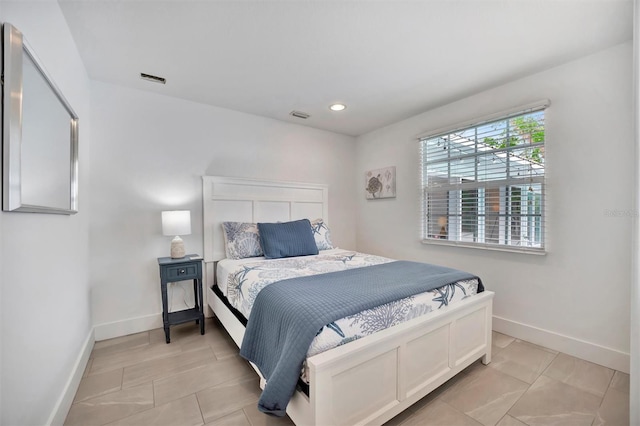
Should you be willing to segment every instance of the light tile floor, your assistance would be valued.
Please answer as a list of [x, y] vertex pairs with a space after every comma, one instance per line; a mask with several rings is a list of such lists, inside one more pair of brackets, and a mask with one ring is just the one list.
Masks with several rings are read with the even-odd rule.
[[[258, 412], [256, 404], [260, 394], [256, 373], [238, 355], [238, 349], [217, 320], [207, 319], [205, 336], [200, 336], [198, 326], [190, 323], [171, 328], [171, 344], [165, 344], [163, 329], [159, 329], [96, 343], [66, 421], [65, 425], [249, 425], [292, 425], [289, 418], [274, 418]], [[608, 425], [622, 426], [629, 424], [629, 375], [494, 332], [493, 337], [493, 360], [487, 367], [477, 362], [389, 422], [387, 426], [404, 425], [487, 425], [510, 426], [535, 425]]]

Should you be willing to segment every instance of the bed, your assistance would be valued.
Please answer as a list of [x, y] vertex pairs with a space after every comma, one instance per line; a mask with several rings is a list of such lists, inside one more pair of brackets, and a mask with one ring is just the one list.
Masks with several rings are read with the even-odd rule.
[[[491, 326], [493, 293], [485, 291], [433, 311], [328, 350], [312, 354], [306, 359], [303, 377], [308, 386], [305, 391], [295, 391], [285, 411], [297, 425], [382, 424], [404, 410], [478, 359], [487, 364], [491, 359]], [[324, 185], [266, 181], [223, 177], [203, 176], [203, 187], [205, 275], [207, 304], [240, 348], [245, 332], [245, 327], [232, 308], [214, 290], [221, 294], [220, 287], [215, 287], [217, 262], [226, 258], [222, 222], [283, 222], [306, 218], [322, 218], [328, 224], [328, 187]], [[323, 256], [350, 256], [349, 251], [337, 253], [321, 252]], [[228, 278], [222, 278], [222, 288], [229, 282]], [[261, 376], [261, 388], [266, 385]]]

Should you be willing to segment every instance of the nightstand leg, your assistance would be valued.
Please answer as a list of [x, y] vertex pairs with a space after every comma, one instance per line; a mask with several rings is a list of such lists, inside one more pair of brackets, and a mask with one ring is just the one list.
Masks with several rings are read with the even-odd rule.
[[[200, 303], [197, 288], [198, 290], [198, 279], [194, 279], [193, 282], [194, 299], [195, 303], [194, 307], [197, 311], [199, 308], [199, 303]], [[200, 324], [200, 320], [196, 318], [195, 324]]]
[[195, 304], [195, 309], [198, 309], [201, 302], [201, 296], [199, 296], [198, 289], [198, 284], [199, 280], [198, 279], [194, 279], [193, 281], [193, 285]]
[[194, 285], [198, 284], [197, 285], [197, 291], [195, 294], [199, 295], [198, 296], [197, 298], [199, 301], [200, 323], [200, 327], [201, 335], [205, 335], [204, 324], [204, 309], [203, 294], [202, 281], [203, 280], [199, 279], [194, 281]]
[[163, 323], [165, 334], [167, 344], [170, 343], [169, 330], [169, 319], [168, 304], [167, 287], [167, 283], [163, 281], [161, 284], [162, 301], [163, 307]]

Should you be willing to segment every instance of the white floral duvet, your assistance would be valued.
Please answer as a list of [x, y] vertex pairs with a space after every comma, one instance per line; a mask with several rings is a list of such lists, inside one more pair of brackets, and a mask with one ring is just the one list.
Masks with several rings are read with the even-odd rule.
[[[252, 306], [259, 291], [269, 284], [286, 279], [319, 274], [392, 262], [394, 260], [383, 257], [338, 249], [321, 251], [319, 255], [277, 259], [251, 258], [239, 260], [223, 260], [218, 263], [218, 285], [231, 304], [247, 318], [249, 318]], [[346, 343], [412, 319], [476, 294], [478, 286], [478, 279], [472, 279], [457, 282], [433, 290], [376, 307], [338, 320], [321, 328], [310, 346], [307, 356], [309, 357]]]

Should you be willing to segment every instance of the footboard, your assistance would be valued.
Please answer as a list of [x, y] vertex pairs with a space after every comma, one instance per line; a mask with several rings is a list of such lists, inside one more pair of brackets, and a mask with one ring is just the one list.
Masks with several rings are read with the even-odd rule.
[[[287, 413], [297, 425], [380, 425], [392, 418], [444, 383], [479, 358], [487, 365], [491, 360], [492, 305], [493, 292], [486, 291], [477, 295], [412, 320], [319, 354], [307, 359], [310, 383], [309, 396], [296, 391], [287, 408]], [[245, 329], [212, 290], [208, 289], [208, 304], [239, 347]]]
[[484, 364], [490, 363], [491, 354], [492, 292], [487, 291], [451, 306], [320, 354], [308, 359], [310, 386], [309, 397], [297, 391], [288, 407], [287, 412], [296, 425], [339, 425], [382, 424], [407, 408], [481, 357]]

